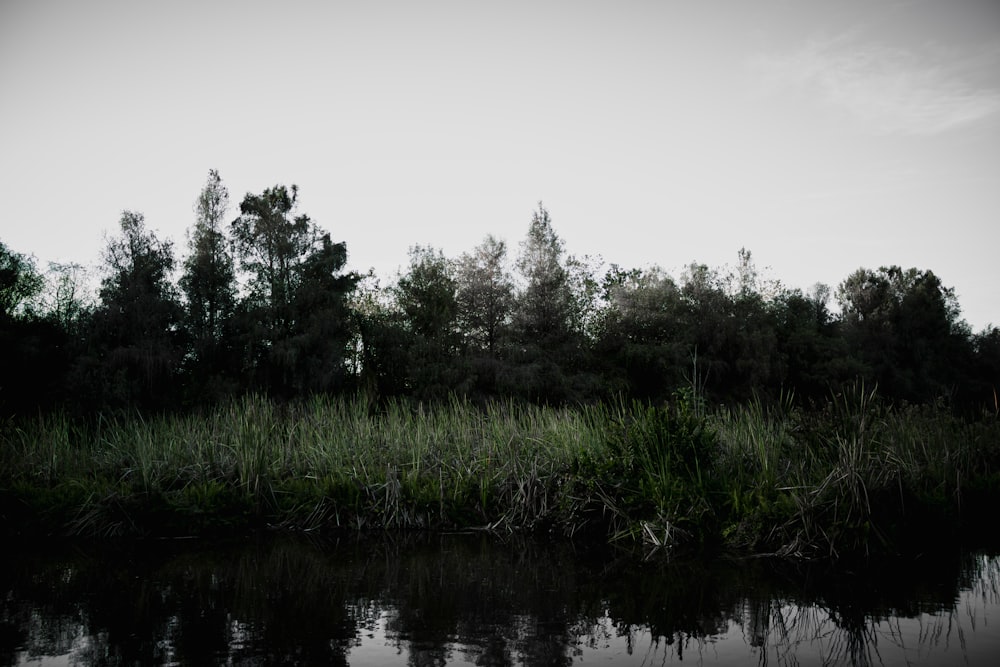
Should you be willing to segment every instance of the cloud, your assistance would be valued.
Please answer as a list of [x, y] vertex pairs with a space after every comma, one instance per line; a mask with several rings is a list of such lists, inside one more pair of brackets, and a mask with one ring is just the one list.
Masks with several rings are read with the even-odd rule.
[[879, 133], [922, 135], [935, 135], [970, 124], [1000, 112], [1000, 90], [975, 85], [971, 78], [971, 68], [998, 67], [997, 49], [965, 60], [938, 49], [921, 56], [912, 51], [878, 44], [860, 44], [849, 34], [831, 40], [810, 42], [800, 51], [785, 55], [758, 57], [750, 65], [766, 89], [801, 89], [816, 92], [824, 102], [846, 111]]

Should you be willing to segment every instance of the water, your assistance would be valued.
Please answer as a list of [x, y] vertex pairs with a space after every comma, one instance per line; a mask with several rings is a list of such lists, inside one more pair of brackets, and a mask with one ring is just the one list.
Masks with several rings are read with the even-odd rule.
[[373, 665], [614, 665], [712, 664], [823, 665], [834, 664], [995, 665], [1000, 652], [1000, 556], [985, 551], [848, 569], [750, 560], [705, 562], [530, 540], [497, 540], [476, 534], [416, 537], [385, 536], [332, 540], [263, 536], [231, 541], [157, 541], [108, 544], [8, 545], [0, 565], [0, 665], [310, 664]]

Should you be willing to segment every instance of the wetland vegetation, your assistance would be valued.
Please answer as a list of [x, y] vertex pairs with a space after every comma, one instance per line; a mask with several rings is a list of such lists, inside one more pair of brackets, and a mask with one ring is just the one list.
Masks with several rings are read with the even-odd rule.
[[254, 395], [199, 414], [104, 418], [83, 424], [59, 415], [45, 415], [5, 430], [2, 450], [4, 523], [7, 532], [99, 536], [204, 534], [264, 527], [303, 531], [350, 529], [482, 530], [500, 534], [527, 532], [641, 544], [652, 551], [704, 547], [812, 558], [927, 550], [944, 540], [957, 540], [993, 523], [1000, 480], [1000, 425], [995, 421], [968, 422], [938, 408], [891, 406], [860, 384], [817, 411], [801, 411], [790, 399], [771, 406], [760, 401], [710, 411], [684, 395], [663, 406], [624, 401], [569, 409], [496, 402], [483, 408], [458, 400], [430, 409], [394, 401], [372, 415], [363, 399], [318, 397], [285, 405]]
[[481, 530], [498, 534], [526, 532], [640, 545], [659, 553], [691, 547], [821, 558], [918, 549], [991, 526], [1000, 488], [1000, 429], [996, 388], [1000, 381], [1000, 330], [993, 326], [974, 334], [961, 318], [957, 297], [932, 271], [892, 266], [856, 270], [833, 291], [822, 284], [805, 293], [762, 275], [745, 249], [734, 266], [715, 269], [694, 262], [675, 278], [659, 267], [626, 269], [597, 258], [567, 256], [547, 210], [539, 203], [516, 258], [509, 261], [506, 243], [491, 236], [458, 259], [419, 245], [391, 284], [346, 270], [347, 248], [298, 210], [298, 189], [279, 186], [245, 196], [234, 219], [227, 223], [228, 193], [214, 170], [198, 198], [186, 257], [178, 263], [171, 241], [157, 238], [137, 212], [122, 213], [119, 236], [109, 238], [95, 290], [81, 266], [53, 266], [43, 274], [30, 257], [0, 245], [0, 528], [6, 535], [190, 535], [269, 527], [299, 531], [386, 529]]

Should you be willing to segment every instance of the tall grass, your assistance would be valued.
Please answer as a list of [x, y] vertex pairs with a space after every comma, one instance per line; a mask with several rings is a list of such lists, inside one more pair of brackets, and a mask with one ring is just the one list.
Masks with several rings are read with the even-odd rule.
[[815, 410], [802, 411], [788, 395], [773, 404], [760, 400], [711, 412], [684, 396], [660, 406], [620, 400], [593, 406], [559, 409], [499, 401], [482, 408], [457, 398], [433, 407], [398, 400], [373, 416], [366, 401], [348, 397], [321, 397], [286, 405], [253, 395], [201, 414], [109, 417], [82, 424], [57, 414], [5, 424], [0, 435], [0, 490], [5, 506], [2, 530], [63, 532], [105, 535], [132, 533], [189, 533], [270, 525], [286, 529], [381, 528], [479, 529], [500, 532], [528, 530], [640, 542], [655, 552], [688, 543], [797, 556], [831, 556], [897, 549], [926, 529], [928, 539], [1000, 496], [1000, 424], [994, 419], [966, 423], [937, 408], [890, 407], [871, 389], [859, 384]]
[[[734, 542], [754, 548], [777, 544], [781, 554], [838, 556], [839, 552], [864, 553], [896, 549], [902, 544], [920, 542], [928, 545], [943, 536], [951, 537], [957, 520], [976, 513], [963, 512], [963, 498], [979, 502], [1000, 495], [1000, 424], [994, 419], [969, 423], [944, 410], [923, 406], [892, 406], [880, 399], [876, 391], [859, 383], [837, 395], [821, 410], [809, 413], [793, 408], [790, 400], [771, 407], [757, 401], [715, 415], [712, 420], [719, 434], [726, 485], [729, 489], [727, 536]], [[962, 485], [971, 483], [977, 492], [965, 493]]]

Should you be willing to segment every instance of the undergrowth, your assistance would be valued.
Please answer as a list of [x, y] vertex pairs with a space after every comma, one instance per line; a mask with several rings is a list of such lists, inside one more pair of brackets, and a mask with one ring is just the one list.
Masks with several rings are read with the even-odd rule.
[[1000, 426], [995, 417], [964, 421], [939, 408], [887, 405], [872, 389], [858, 385], [814, 409], [802, 410], [790, 396], [709, 411], [683, 393], [663, 406], [624, 400], [570, 409], [497, 402], [484, 408], [456, 399], [432, 408], [399, 400], [373, 415], [364, 400], [322, 397], [287, 405], [253, 395], [199, 415], [101, 417], [83, 424], [58, 413], [4, 423], [0, 436], [0, 530], [7, 534], [52, 533], [99, 536], [202, 533], [268, 527], [286, 530], [395, 529], [541, 531], [570, 537], [640, 543], [652, 552], [709, 547], [801, 557], [832, 557], [915, 548], [989, 517], [985, 509], [1000, 496]]

